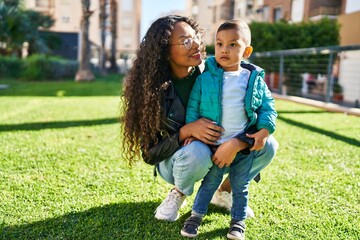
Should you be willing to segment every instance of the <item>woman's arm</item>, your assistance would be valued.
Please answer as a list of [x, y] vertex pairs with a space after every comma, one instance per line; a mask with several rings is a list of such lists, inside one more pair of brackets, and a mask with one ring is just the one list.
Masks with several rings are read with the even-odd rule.
[[[142, 154], [143, 158], [146, 163], [153, 165], [155, 165], [174, 154], [177, 150], [181, 147], [182, 143], [186, 138], [193, 137], [207, 144], [214, 144], [214, 140], [215, 141], [220, 138], [223, 128], [216, 125], [210, 120], [203, 118], [196, 121], [185, 125], [181, 127], [179, 131], [171, 135], [162, 137], [159, 135], [157, 144], [153, 144], [148, 147], [147, 151], [149, 155]], [[147, 146], [142, 146], [143, 149]]]

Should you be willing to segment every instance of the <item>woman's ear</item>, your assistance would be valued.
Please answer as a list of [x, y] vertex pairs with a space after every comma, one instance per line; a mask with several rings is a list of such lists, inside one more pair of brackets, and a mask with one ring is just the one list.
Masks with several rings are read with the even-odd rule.
[[248, 46], [247, 48], [246, 46], [244, 53], [243, 54], [243, 58], [249, 58], [251, 55], [253, 51], [253, 47], [252, 46]]

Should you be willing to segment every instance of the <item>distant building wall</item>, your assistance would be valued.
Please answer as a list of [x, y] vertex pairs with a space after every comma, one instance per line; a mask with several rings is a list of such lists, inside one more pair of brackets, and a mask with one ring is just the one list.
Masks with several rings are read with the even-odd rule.
[[349, 45], [360, 44], [360, 11], [359, 11], [348, 14], [343, 14], [338, 17], [338, 21], [341, 27], [340, 28], [340, 45], [342, 46]]
[[264, 20], [272, 23], [277, 21], [281, 19], [288, 21], [291, 19], [291, 1], [287, 0], [264, 0], [264, 4], [265, 8], [267, 8], [268, 13], [265, 13], [268, 15], [268, 19], [264, 19]]
[[[81, 32], [80, 25], [82, 14], [82, 6], [80, 0], [24, 0], [24, 5], [25, 7], [48, 15], [54, 18], [55, 24], [49, 31], [60, 33], [77, 33]], [[140, 42], [141, 3], [141, 0], [116, 0], [118, 6], [117, 19], [117, 39], [116, 41], [117, 51], [118, 58], [121, 53], [134, 53], [139, 46]], [[89, 38], [93, 45], [94, 46], [100, 46], [101, 40], [100, 34], [99, 9], [99, 1], [91, 1], [90, 9], [93, 13], [90, 18]], [[108, 37], [105, 47], [109, 50], [110, 46], [110, 42]], [[110, 20], [107, 20], [106, 24], [107, 28], [107, 32], [109, 32]], [[108, 4], [107, 9], [110, 9]]]
[[355, 51], [348, 51], [341, 55], [340, 67], [339, 76], [339, 82], [343, 88], [344, 101], [354, 102], [357, 101], [359, 104], [360, 98], [360, 70], [359, 66], [360, 60], [360, 50]]

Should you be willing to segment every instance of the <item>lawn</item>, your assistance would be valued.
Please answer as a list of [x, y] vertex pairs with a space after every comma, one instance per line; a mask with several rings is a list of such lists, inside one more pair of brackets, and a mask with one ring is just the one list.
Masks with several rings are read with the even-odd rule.
[[[120, 145], [120, 131], [119, 112], [121, 91], [118, 77], [114, 76], [110, 79], [100, 79], [93, 83], [77, 83], [70, 81], [51, 83], [20, 82], [12, 80], [0, 80], [0, 85], [8, 85], [7, 89], [0, 91], [0, 239], [181, 239], [179, 232], [185, 219], [189, 216], [194, 195], [188, 198], [188, 203], [181, 211], [181, 219], [172, 223], [156, 221], [153, 213], [171, 187], [159, 177], [154, 179], [152, 167], [141, 162], [130, 169], [122, 159]], [[250, 205], [255, 212], [256, 218], [247, 220], [247, 239], [351, 239], [360, 239], [360, 118], [339, 113], [330, 113], [314, 107], [278, 100], [276, 104], [279, 115], [275, 136], [281, 145], [276, 158], [262, 173], [262, 181], [257, 184], [253, 182], [250, 187]], [[211, 206], [202, 226], [198, 239], [225, 239], [230, 217], [225, 210]]]

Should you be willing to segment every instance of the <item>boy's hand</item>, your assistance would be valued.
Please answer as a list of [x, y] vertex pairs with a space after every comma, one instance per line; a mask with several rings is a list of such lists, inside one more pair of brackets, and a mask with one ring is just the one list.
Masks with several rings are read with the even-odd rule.
[[232, 163], [235, 158], [237, 153], [241, 150], [244, 149], [249, 146], [248, 144], [239, 140], [235, 138], [232, 139], [220, 145], [214, 154], [212, 158], [212, 160], [219, 168], [223, 168], [224, 166], [228, 167]]
[[253, 134], [245, 134], [250, 138], [254, 138], [254, 144], [250, 151], [254, 151], [254, 150], [258, 151], [262, 149], [264, 146], [269, 136], [270, 135], [268, 130], [263, 128], [257, 132]]

